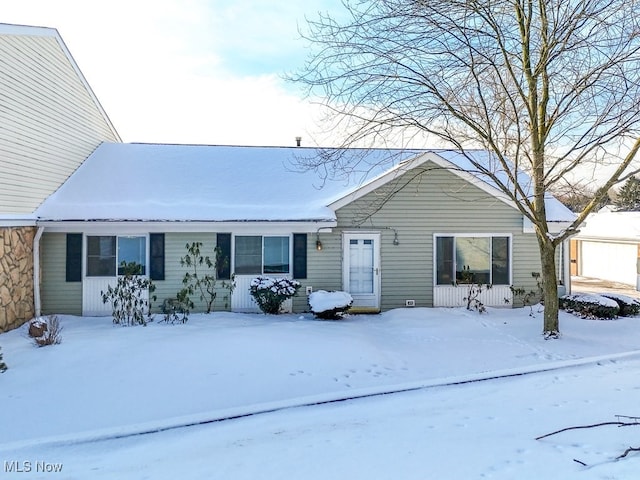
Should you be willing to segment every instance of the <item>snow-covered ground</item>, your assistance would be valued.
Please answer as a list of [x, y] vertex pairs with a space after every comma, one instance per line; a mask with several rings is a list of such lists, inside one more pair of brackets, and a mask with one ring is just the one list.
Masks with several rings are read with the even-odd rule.
[[351, 316], [341, 321], [317, 321], [309, 315], [272, 316], [225, 313], [192, 316], [187, 324], [169, 325], [155, 322], [146, 327], [117, 327], [107, 318], [62, 317], [62, 344], [38, 349], [27, 336], [26, 327], [0, 335], [0, 345], [9, 370], [0, 376], [0, 478], [129, 479], [486, 479], [633, 479], [640, 470], [640, 452], [618, 461], [614, 460], [629, 447], [640, 447], [640, 426], [620, 428], [613, 426], [569, 431], [540, 440], [535, 437], [566, 427], [617, 420], [616, 415], [640, 416], [640, 317], [608, 321], [583, 320], [561, 312], [561, 340], [543, 340], [541, 312], [529, 317], [529, 309], [490, 309], [485, 315], [460, 309], [401, 309], [378, 315]]

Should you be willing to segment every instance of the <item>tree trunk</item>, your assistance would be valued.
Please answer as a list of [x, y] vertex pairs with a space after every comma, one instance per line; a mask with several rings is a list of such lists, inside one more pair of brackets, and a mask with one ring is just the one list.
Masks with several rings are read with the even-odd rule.
[[543, 333], [546, 338], [558, 338], [560, 334], [558, 312], [559, 314], [559, 303], [557, 287], [557, 276], [555, 260], [556, 245], [550, 240], [546, 238], [544, 239], [539, 239], [541, 259], [543, 286], [544, 310], [544, 324]]

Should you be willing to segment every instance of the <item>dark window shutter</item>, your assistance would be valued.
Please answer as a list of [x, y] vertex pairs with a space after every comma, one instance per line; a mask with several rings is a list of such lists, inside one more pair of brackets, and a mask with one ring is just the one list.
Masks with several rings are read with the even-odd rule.
[[150, 280], [165, 280], [165, 235], [162, 233], [151, 233], [149, 237], [150, 243]]
[[293, 277], [296, 279], [307, 279], [307, 234], [293, 234]]
[[231, 264], [230, 260], [231, 254], [231, 233], [217, 233], [216, 247], [217, 251], [216, 258], [217, 269], [216, 274], [217, 278], [223, 280], [231, 278]]
[[82, 282], [82, 252], [83, 234], [67, 234], [66, 239], [66, 282]]

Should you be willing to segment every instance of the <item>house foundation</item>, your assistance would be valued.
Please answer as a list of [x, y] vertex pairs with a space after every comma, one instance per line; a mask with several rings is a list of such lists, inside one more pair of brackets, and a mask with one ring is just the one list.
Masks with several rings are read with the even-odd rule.
[[0, 332], [4, 332], [22, 325], [34, 316], [34, 283], [33, 244], [36, 231], [36, 227], [0, 227]]

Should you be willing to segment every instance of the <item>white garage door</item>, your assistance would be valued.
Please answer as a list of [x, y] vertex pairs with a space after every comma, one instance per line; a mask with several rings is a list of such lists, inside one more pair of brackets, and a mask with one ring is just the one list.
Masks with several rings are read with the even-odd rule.
[[637, 276], [636, 272], [637, 252], [637, 245], [633, 244], [621, 244], [586, 241], [582, 241], [582, 268], [581, 275], [587, 277], [591, 277], [624, 283], [635, 286]]

